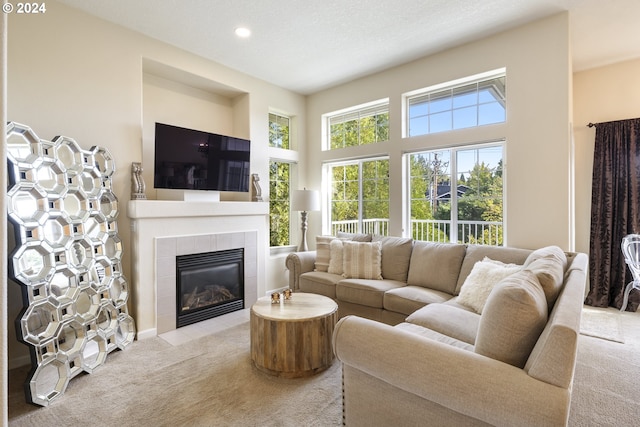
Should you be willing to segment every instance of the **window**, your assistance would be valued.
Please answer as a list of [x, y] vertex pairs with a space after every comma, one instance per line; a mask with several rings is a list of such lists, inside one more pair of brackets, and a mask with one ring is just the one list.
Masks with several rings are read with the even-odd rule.
[[269, 181], [270, 189], [270, 246], [285, 246], [290, 245], [291, 237], [291, 217], [290, 202], [291, 180], [291, 164], [286, 162], [270, 161], [270, 177]]
[[389, 218], [389, 162], [387, 158], [378, 158], [331, 164], [327, 165], [331, 191], [330, 210], [330, 224], [331, 232], [334, 236], [339, 231], [351, 233], [367, 233], [379, 235], [387, 235]]
[[273, 113], [269, 113], [269, 146], [272, 147], [286, 149], [290, 149], [290, 118], [285, 116], [280, 115]]
[[419, 240], [494, 245], [503, 246], [503, 142], [486, 145], [420, 152], [408, 155], [409, 185], [409, 210], [412, 238]]
[[503, 71], [500, 75], [488, 77], [468, 83], [430, 90], [407, 97], [407, 135], [410, 137], [485, 125], [506, 122], [506, 79]]
[[269, 113], [269, 147], [270, 152], [269, 173], [269, 198], [270, 220], [270, 247], [276, 247], [287, 246], [291, 245], [291, 220], [290, 197], [293, 170], [295, 166], [295, 152], [291, 152], [291, 118], [280, 114]]
[[336, 114], [328, 115], [329, 141], [329, 149], [335, 149], [375, 143], [388, 140], [389, 134], [389, 114], [388, 101], [364, 107], [360, 107]]

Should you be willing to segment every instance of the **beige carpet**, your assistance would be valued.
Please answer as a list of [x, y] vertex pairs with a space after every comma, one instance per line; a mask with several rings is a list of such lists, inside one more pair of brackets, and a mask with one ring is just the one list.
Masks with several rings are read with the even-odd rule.
[[621, 324], [621, 315], [620, 311], [614, 308], [599, 308], [584, 306], [582, 315], [580, 333], [584, 335], [590, 336], [620, 343], [624, 343], [624, 336]]
[[[104, 426], [341, 426], [341, 368], [338, 361], [325, 372], [306, 379], [281, 379], [268, 376], [256, 370], [251, 364], [249, 353], [249, 329], [247, 323], [225, 331], [174, 347], [160, 338], [137, 341], [125, 351], [110, 354], [106, 364], [91, 375], [83, 375], [73, 380], [61, 400], [45, 408], [25, 404], [22, 386], [28, 369], [10, 371], [9, 402], [9, 426], [39, 426], [46, 425], [77, 426], [81, 425]], [[580, 336], [569, 426], [635, 426], [640, 416], [640, 402], [638, 395], [640, 380], [640, 313], [622, 313], [620, 323], [625, 335], [625, 344], [584, 335]]]
[[21, 384], [26, 377], [27, 368], [10, 371], [9, 404], [10, 426], [238, 426], [337, 426], [342, 424], [341, 399], [341, 365], [337, 361], [325, 372], [310, 378], [294, 379], [282, 379], [266, 375], [252, 366], [249, 350], [249, 324], [245, 323], [230, 329], [174, 347], [158, 337], [135, 342], [124, 351], [110, 354], [106, 364], [91, 375], [82, 375], [73, 379], [61, 399], [44, 408], [26, 404]]

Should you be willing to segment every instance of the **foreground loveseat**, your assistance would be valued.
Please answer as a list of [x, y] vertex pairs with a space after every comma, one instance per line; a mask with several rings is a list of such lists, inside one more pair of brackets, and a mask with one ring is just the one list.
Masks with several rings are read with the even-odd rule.
[[[414, 242], [409, 239], [384, 238], [370, 247], [380, 247], [380, 278], [352, 278], [353, 271], [340, 274], [324, 271], [323, 261], [316, 265], [315, 254], [308, 252], [289, 255], [290, 286], [298, 291], [319, 293], [332, 297], [338, 302], [341, 319], [336, 326], [333, 339], [334, 351], [343, 364], [344, 421], [346, 425], [567, 425], [582, 305], [586, 283], [587, 255], [579, 253], [565, 253], [555, 246], [535, 250]], [[482, 267], [492, 269], [495, 262], [495, 269], [512, 269], [486, 290], [483, 298], [469, 298], [471, 286]], [[343, 264], [354, 259], [343, 255]]]

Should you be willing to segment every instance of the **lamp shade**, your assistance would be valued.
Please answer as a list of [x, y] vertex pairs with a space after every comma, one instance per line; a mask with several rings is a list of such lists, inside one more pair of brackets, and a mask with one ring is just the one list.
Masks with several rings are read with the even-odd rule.
[[294, 211], [316, 211], [320, 210], [320, 195], [318, 191], [312, 190], [305, 190], [296, 190], [292, 192], [291, 209]]

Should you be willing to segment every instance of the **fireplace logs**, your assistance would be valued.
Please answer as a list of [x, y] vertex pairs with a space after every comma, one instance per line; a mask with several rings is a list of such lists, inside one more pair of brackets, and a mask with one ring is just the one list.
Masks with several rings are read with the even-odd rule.
[[182, 309], [184, 311], [207, 306], [235, 298], [235, 296], [225, 287], [217, 285], [206, 285], [202, 291], [199, 291], [200, 287], [195, 287], [192, 292], [183, 296], [184, 303]]

